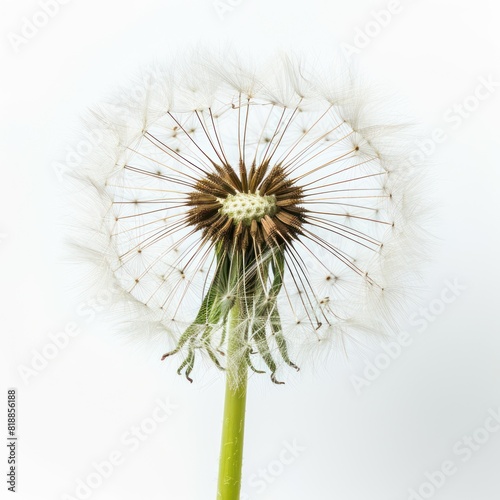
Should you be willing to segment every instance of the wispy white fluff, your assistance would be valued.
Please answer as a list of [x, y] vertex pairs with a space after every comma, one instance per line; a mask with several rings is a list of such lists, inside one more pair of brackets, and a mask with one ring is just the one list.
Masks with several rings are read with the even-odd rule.
[[[199, 51], [184, 54], [172, 63], [147, 70], [89, 114], [87, 127], [104, 137], [73, 174], [79, 183], [75, 202], [81, 210], [74, 241], [86, 261], [93, 264], [96, 287], [113, 289], [118, 313], [135, 336], [152, 335], [164, 340], [167, 350], [174, 347], [179, 337], [194, 319], [213, 269], [213, 252], [186, 228], [164, 233], [181, 219], [184, 208], [179, 200], [191, 189], [178, 182], [185, 173], [195, 177], [196, 165], [207, 171], [221, 147], [236, 169], [243, 140], [239, 125], [245, 124], [245, 156], [248, 162], [261, 156], [266, 147], [276, 147], [275, 161], [294, 161], [293, 174], [307, 189], [304, 207], [318, 214], [318, 224], [305, 226], [306, 232], [294, 245], [278, 305], [291, 355], [300, 364], [306, 363], [313, 346], [330, 346], [337, 350], [370, 334], [388, 334], [393, 330], [415, 292], [417, 263], [423, 257], [425, 236], [421, 226], [426, 207], [421, 197], [425, 184], [409, 162], [411, 132], [406, 119], [399, 119], [385, 96], [381, 99], [340, 59], [317, 68], [298, 56], [279, 55], [257, 64], [228, 51], [219, 56]], [[166, 153], [146, 140], [147, 133], [159, 139], [171, 153]], [[137, 167], [154, 175], [132, 173], [125, 165]], [[327, 167], [319, 167], [335, 157], [340, 159]]]

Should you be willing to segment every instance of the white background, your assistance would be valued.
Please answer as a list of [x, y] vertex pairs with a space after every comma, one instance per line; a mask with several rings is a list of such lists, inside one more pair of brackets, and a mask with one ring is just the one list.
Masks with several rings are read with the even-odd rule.
[[[78, 479], [85, 481], [94, 470], [92, 463], [106, 461], [112, 452], [121, 453], [122, 461], [87, 497], [94, 499], [201, 500], [215, 498], [224, 381], [214, 373], [192, 385], [175, 375], [174, 367], [158, 361], [162, 346], [137, 348], [113, 333], [114, 325], [84, 313], [71, 268], [61, 263], [65, 255], [62, 196], [66, 183], [57, 166], [79, 141], [79, 117], [144, 64], [161, 59], [198, 40], [237, 40], [261, 53], [288, 46], [327, 51], [352, 43], [359, 53], [354, 58], [375, 79], [397, 90], [429, 132], [440, 127], [447, 137], [428, 157], [434, 173], [430, 182], [439, 202], [438, 215], [431, 228], [436, 240], [425, 291], [429, 320], [417, 309], [404, 328], [412, 343], [358, 392], [352, 376], [364, 377], [367, 363], [375, 361], [381, 347], [346, 362], [339, 355], [326, 366], [305, 367], [284, 386], [274, 386], [266, 379], [252, 378], [249, 397], [243, 490], [252, 500], [406, 500], [411, 488], [437, 500], [497, 500], [500, 496], [500, 432], [483, 430], [490, 412], [500, 412], [499, 230], [499, 142], [500, 88], [498, 84], [479, 102], [472, 97], [482, 77], [500, 83], [499, 3], [492, 0], [419, 0], [346, 2], [338, 0], [233, 0], [221, 17], [211, 0], [70, 1], [20, 43], [23, 26], [42, 10], [38, 1], [2, 0], [0, 19], [2, 142], [0, 198], [1, 340], [4, 359], [2, 401], [6, 400], [7, 386], [19, 389], [18, 498], [25, 500], [84, 498], [75, 494]], [[150, 425], [158, 397], [178, 406], [134, 451], [121, 440], [136, 425]], [[19, 375], [51, 343], [50, 336], [74, 324], [80, 329], [64, 348], [28, 376]], [[426, 474], [439, 470], [445, 460], [456, 466], [439, 488], [425, 486]], [[449, 305], [440, 300], [448, 279], [464, 287]], [[382, 28], [373, 13], [394, 6], [392, 19]], [[469, 435], [481, 440], [469, 457], [460, 441]], [[281, 454], [286, 442], [301, 447], [296, 458]], [[457, 119], [458, 108], [465, 100], [467, 117]], [[6, 448], [2, 447], [0, 470], [6, 471]], [[361, 30], [370, 32], [363, 48]], [[255, 480], [265, 470], [269, 480]], [[3, 409], [1, 435], [6, 433]]]

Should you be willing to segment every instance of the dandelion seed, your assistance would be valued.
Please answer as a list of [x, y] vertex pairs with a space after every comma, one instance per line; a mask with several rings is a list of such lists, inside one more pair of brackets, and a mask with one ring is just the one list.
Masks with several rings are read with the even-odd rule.
[[130, 109], [130, 115], [115, 118], [103, 110], [96, 121], [108, 141], [80, 172], [95, 197], [93, 202], [100, 214], [89, 224], [92, 232], [86, 244], [132, 303], [145, 305], [152, 323], [175, 338], [173, 346], [161, 359], [178, 359], [178, 372], [192, 382], [197, 360], [203, 354], [219, 369], [227, 371], [229, 407], [244, 396], [248, 371], [258, 374], [268, 373], [273, 383], [282, 383], [277, 373], [282, 365], [297, 370], [305, 348], [337, 336], [343, 344], [345, 338], [385, 325], [393, 316], [386, 304], [403, 300], [404, 280], [411, 267], [409, 263], [418, 242], [413, 219], [418, 212], [407, 177], [406, 145], [398, 136], [402, 126], [381, 121], [349, 72], [327, 80], [302, 63], [283, 57], [261, 73], [236, 60], [220, 61], [200, 56], [165, 73], [155, 73], [143, 104]]

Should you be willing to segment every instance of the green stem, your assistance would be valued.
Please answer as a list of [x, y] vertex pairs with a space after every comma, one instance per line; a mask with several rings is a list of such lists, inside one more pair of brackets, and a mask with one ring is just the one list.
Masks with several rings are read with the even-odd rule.
[[228, 339], [225, 406], [224, 410], [217, 500], [239, 500], [240, 496], [244, 435], [246, 401], [247, 383], [247, 371], [244, 328], [237, 300], [229, 315], [228, 322]]

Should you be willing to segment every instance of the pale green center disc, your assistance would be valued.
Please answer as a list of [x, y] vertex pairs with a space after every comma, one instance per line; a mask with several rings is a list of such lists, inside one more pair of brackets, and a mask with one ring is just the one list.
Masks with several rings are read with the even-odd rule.
[[249, 226], [253, 220], [260, 221], [265, 215], [273, 216], [276, 212], [276, 198], [274, 195], [266, 196], [262, 196], [258, 194], [244, 193], [238, 193], [235, 195], [230, 195], [226, 198], [221, 200], [222, 206], [220, 213], [232, 219], [236, 223], [243, 222], [243, 224]]

